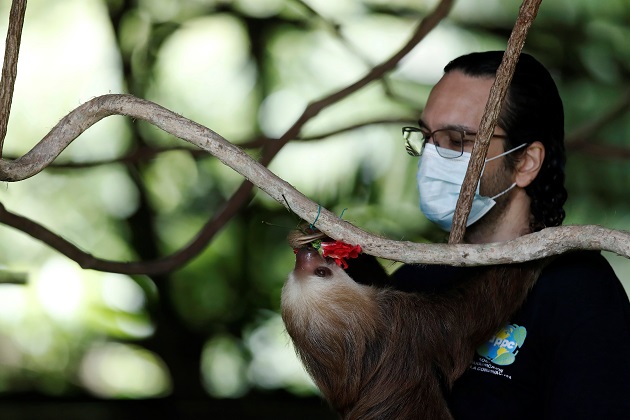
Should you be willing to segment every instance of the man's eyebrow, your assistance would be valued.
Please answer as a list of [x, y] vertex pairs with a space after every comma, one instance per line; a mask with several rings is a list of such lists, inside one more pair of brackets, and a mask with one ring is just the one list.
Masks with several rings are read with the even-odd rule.
[[420, 128], [423, 128], [428, 129], [428, 127], [426, 123], [420, 118], [418, 121], [418, 124]]
[[446, 129], [461, 131], [464, 131], [469, 134], [476, 134], [476, 131], [473, 129], [471, 127], [459, 124], [448, 124], [440, 127], [433, 130], [431, 130], [425, 122], [421, 119], [419, 119], [418, 122], [419, 126], [426, 129], [430, 131]]

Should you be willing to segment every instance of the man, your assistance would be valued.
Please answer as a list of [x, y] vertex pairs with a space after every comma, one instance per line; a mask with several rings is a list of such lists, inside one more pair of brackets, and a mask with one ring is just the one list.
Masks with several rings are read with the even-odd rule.
[[[597, 252], [575, 252], [558, 257], [546, 268], [525, 303], [508, 324], [479, 349], [469, 369], [457, 382], [448, 396], [450, 409], [456, 419], [558, 418], [611, 419], [630, 418], [630, 304], [626, 293], [606, 260]], [[556, 86], [547, 70], [530, 55], [521, 54], [492, 140], [467, 227], [466, 241], [470, 243], [502, 242], [551, 226], [560, 225], [564, 218], [563, 206], [567, 196], [564, 186], [564, 123], [563, 108]], [[459, 57], [446, 66], [444, 75], [431, 92], [418, 127], [404, 127], [408, 152], [420, 156], [418, 175], [421, 208], [427, 217], [448, 232], [476, 132], [503, 52], [483, 52]], [[404, 266], [393, 275], [396, 286], [408, 290], [439, 290], [466, 278], [466, 269], [436, 266]]]

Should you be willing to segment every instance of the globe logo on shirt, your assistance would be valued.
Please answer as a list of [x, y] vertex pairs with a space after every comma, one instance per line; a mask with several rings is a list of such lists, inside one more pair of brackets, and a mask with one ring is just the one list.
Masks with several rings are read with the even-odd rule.
[[507, 325], [503, 328], [486, 342], [477, 348], [477, 354], [497, 365], [503, 366], [512, 364], [516, 360], [516, 355], [526, 339], [527, 333], [526, 328], [513, 324]]

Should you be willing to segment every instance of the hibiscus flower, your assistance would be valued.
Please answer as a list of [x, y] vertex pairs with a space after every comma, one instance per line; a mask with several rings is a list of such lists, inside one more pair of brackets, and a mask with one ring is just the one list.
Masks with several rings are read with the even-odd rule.
[[351, 258], [357, 258], [362, 250], [360, 245], [351, 245], [340, 241], [326, 242], [321, 241], [321, 245], [322, 255], [325, 257], [330, 257], [334, 259], [337, 265], [344, 269], [348, 267], [346, 259]]

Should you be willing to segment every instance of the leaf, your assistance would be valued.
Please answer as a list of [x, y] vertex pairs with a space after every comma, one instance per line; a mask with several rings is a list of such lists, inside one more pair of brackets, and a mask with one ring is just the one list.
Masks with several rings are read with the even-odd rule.
[[12, 284], [23, 285], [27, 283], [28, 279], [28, 274], [23, 272], [17, 272], [0, 268], [0, 284]]

